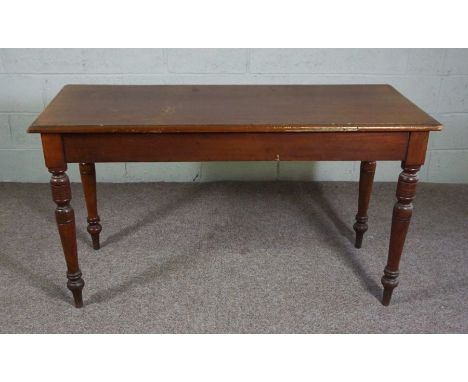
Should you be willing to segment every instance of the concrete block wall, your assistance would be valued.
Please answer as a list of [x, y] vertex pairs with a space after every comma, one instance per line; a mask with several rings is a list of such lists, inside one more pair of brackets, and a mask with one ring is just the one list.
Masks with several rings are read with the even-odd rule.
[[[0, 181], [47, 182], [50, 176], [45, 169], [38, 135], [27, 135], [25, 130], [64, 84], [291, 84], [390, 83], [447, 127], [442, 133], [432, 133], [426, 163], [421, 172], [421, 179], [429, 182], [468, 183], [468, 49], [0, 49]], [[170, 181], [269, 180], [338, 180], [354, 181], [358, 179], [359, 164], [355, 162], [249, 162], [217, 163], [125, 163], [97, 165], [98, 180], [111, 182]], [[398, 162], [380, 162], [377, 169], [376, 181], [395, 181], [400, 170]], [[70, 165], [69, 172], [73, 181], [79, 179], [77, 165]]]

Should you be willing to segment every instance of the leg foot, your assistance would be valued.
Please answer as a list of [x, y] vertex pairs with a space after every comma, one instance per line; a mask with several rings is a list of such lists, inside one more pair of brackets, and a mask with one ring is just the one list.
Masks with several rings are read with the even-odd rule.
[[383, 306], [387, 306], [391, 303], [390, 302], [394, 288], [398, 287], [398, 277], [399, 273], [398, 271], [394, 272], [390, 271], [386, 267], [384, 271], [384, 275], [381, 280], [381, 281], [384, 287], [382, 302]]
[[93, 249], [97, 250], [100, 249], [100, 245], [99, 236], [102, 229], [100, 222], [100, 218], [97, 212], [97, 205], [96, 182], [95, 163], [80, 163], [79, 166], [88, 215], [87, 221], [88, 225], [87, 230], [91, 236], [92, 239]]
[[360, 249], [362, 246], [362, 242], [363, 240], [364, 234], [367, 230], [368, 229], [367, 224], [360, 222], [356, 222], [353, 227], [356, 233], [355, 240], [355, 248], [356, 248]]
[[416, 188], [418, 181], [417, 173], [421, 166], [407, 166], [403, 161], [402, 165], [403, 171], [399, 177], [396, 194], [397, 200], [393, 210], [392, 225], [391, 230], [390, 241], [387, 264], [384, 271], [384, 275], [381, 281], [384, 287], [382, 305], [389, 306], [394, 288], [398, 287], [399, 265], [413, 209], [412, 202], [415, 196]]
[[361, 248], [364, 234], [368, 228], [367, 220], [368, 221], [367, 212], [371, 194], [376, 166], [376, 161], [362, 161], [360, 168], [359, 195], [358, 204], [358, 212], [356, 215], [356, 222], [353, 226], [356, 233], [355, 246], [357, 248]]
[[81, 271], [77, 271], [79, 272], [71, 273], [67, 272], [67, 276], [68, 280], [67, 285], [68, 289], [72, 292], [74, 298], [75, 306], [76, 308], [80, 308], [83, 307], [82, 290], [85, 284], [83, 279], [81, 278], [82, 274]]
[[100, 248], [100, 242], [99, 235], [102, 229], [101, 225], [99, 224], [100, 218], [99, 220], [99, 216], [95, 217], [97, 218], [89, 218], [87, 219], [88, 225], [87, 230], [90, 235], [91, 235], [92, 241], [92, 245], [94, 250], [99, 250]]

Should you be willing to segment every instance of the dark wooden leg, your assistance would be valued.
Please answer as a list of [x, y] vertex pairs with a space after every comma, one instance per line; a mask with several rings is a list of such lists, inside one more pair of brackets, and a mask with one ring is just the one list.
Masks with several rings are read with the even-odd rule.
[[358, 212], [356, 216], [356, 222], [353, 227], [356, 233], [355, 246], [357, 248], [361, 248], [364, 234], [368, 228], [367, 220], [368, 221], [367, 212], [371, 194], [376, 166], [376, 161], [362, 161], [360, 168], [359, 195], [358, 204]]
[[416, 188], [418, 181], [417, 173], [421, 166], [416, 165], [412, 166], [407, 165], [403, 161], [402, 166], [403, 172], [400, 174], [396, 193], [397, 201], [393, 210], [393, 214], [390, 241], [387, 264], [384, 270], [384, 275], [381, 281], [384, 287], [382, 304], [388, 306], [390, 302], [394, 288], [398, 286], [399, 264], [412, 214], [413, 207], [412, 202], [415, 196]]
[[73, 294], [75, 305], [78, 309], [83, 306], [82, 291], [84, 284], [78, 262], [75, 223], [74, 212], [70, 204], [71, 198], [71, 191], [69, 179], [65, 172], [66, 166], [63, 168], [48, 168], [52, 175], [50, 181], [53, 199], [57, 206], [55, 212], [59, 232], [67, 266], [67, 275], [68, 281], [67, 285]]
[[93, 247], [96, 251], [100, 248], [99, 235], [102, 229], [99, 216], [97, 212], [96, 180], [95, 166], [94, 163], [80, 163], [79, 166], [80, 172], [88, 214], [87, 220], [88, 224], [87, 230], [90, 234], [92, 239]]

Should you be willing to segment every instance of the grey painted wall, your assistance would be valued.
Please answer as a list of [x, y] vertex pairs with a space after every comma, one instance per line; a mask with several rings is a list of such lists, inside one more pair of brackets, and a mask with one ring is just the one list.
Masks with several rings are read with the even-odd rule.
[[[468, 49], [200, 49], [0, 49], [0, 181], [47, 182], [50, 178], [44, 166], [38, 135], [26, 135], [27, 127], [64, 84], [79, 83], [144, 84], [287, 84], [390, 83], [446, 126], [444, 132], [432, 134], [426, 164], [421, 171], [421, 180], [433, 182], [468, 182]], [[290, 162], [262, 162], [240, 163], [107, 164], [98, 165], [98, 178], [102, 181], [120, 182], [135, 181], [197, 181], [242, 180], [357, 180], [359, 164], [351, 162], [328, 162], [312, 163]], [[377, 167], [376, 180], [396, 181], [399, 171], [399, 162], [380, 162]], [[71, 165], [69, 170], [72, 180], [78, 180], [77, 165]]]

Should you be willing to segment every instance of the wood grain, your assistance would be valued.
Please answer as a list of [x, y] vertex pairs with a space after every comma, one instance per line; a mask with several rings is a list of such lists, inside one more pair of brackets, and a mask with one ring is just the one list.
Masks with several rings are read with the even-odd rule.
[[364, 234], [368, 229], [368, 218], [367, 213], [371, 195], [376, 167], [376, 161], [362, 161], [360, 167], [359, 191], [358, 206], [358, 211], [355, 217], [356, 221], [353, 227], [356, 233], [355, 244], [355, 248], [361, 248]]
[[331, 161], [346, 160], [361, 161], [358, 213], [356, 217], [356, 248], [361, 246], [363, 234], [367, 229], [367, 212], [377, 160], [401, 160], [403, 170], [398, 181], [387, 264], [382, 281], [384, 287], [383, 304], [388, 306], [394, 289], [398, 284], [399, 264], [411, 216], [417, 181], [417, 172], [424, 162], [430, 130], [441, 130], [441, 125], [388, 85], [286, 86], [113, 86], [78, 85], [65, 87], [30, 128], [28, 132], [40, 132], [46, 165], [52, 174], [51, 183], [53, 199], [57, 205], [56, 217], [68, 270], [68, 287], [73, 293], [76, 307], [83, 306], [82, 293], [84, 283], [78, 263], [74, 212], [70, 204], [71, 196], [70, 182], [66, 174], [67, 163], [79, 163], [88, 212], [88, 231], [92, 236], [94, 248], [99, 248], [99, 234], [101, 230], [97, 208], [95, 162], [273, 161]]
[[152, 162], [217, 161], [285, 161], [318, 160], [404, 160], [407, 151], [408, 133], [404, 132], [382, 133], [363, 132], [359, 133], [290, 133], [286, 134], [266, 133], [229, 133], [143, 134], [63, 134], [66, 162]]
[[179, 85], [175, 86], [69, 85], [64, 87], [29, 129], [29, 132], [40, 133], [116, 133], [153, 133], [234, 132], [306, 132], [365, 131], [417, 131], [440, 130], [441, 124], [424, 112], [389, 85]]
[[80, 163], [79, 166], [80, 173], [87, 210], [88, 215], [87, 220], [88, 225], [87, 230], [91, 236], [93, 245], [93, 249], [97, 250], [100, 249], [100, 242], [99, 237], [102, 227], [100, 224], [100, 218], [98, 214], [97, 207], [96, 177], [95, 167], [95, 163]]
[[409, 138], [407, 155], [406, 156], [405, 163], [408, 165], [423, 165], [425, 161], [426, 153], [429, 137], [429, 132], [411, 132]]
[[393, 291], [398, 285], [399, 269], [399, 265], [412, 215], [413, 207], [412, 201], [414, 200], [418, 181], [417, 173], [421, 167], [417, 165], [408, 165], [403, 162], [402, 167], [403, 171], [400, 173], [396, 193], [397, 201], [394, 206], [392, 218], [391, 234], [389, 247], [387, 264], [384, 270], [384, 275], [381, 280], [384, 287], [382, 302], [383, 306], [388, 306], [392, 297]]

